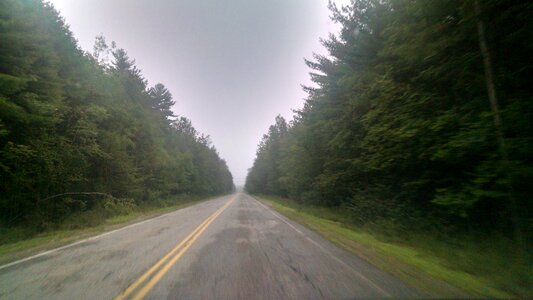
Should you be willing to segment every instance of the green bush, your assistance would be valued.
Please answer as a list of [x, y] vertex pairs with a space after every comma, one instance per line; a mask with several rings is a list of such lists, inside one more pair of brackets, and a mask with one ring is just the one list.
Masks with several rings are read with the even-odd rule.
[[133, 199], [125, 198], [105, 198], [102, 203], [103, 208], [107, 217], [118, 215], [124, 215], [132, 213], [137, 206]]

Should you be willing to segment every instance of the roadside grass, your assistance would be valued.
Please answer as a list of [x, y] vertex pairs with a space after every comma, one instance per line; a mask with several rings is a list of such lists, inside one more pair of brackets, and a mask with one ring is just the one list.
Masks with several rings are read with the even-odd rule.
[[375, 228], [360, 228], [350, 223], [347, 214], [338, 209], [307, 206], [300, 205], [292, 200], [269, 196], [258, 196], [259, 199], [284, 215], [312, 229], [331, 241], [353, 252], [382, 269], [415, 286], [432, 297], [444, 297], [448, 298], [469, 297], [512, 298], [512, 297], [529, 298], [533, 296], [532, 285], [531, 257], [526, 258], [526, 264], [518, 266], [513, 264], [511, 243], [501, 237], [490, 237], [478, 240], [459, 238], [451, 240], [444, 240], [427, 235], [412, 233], [405, 239], [381, 233]]
[[29, 228], [18, 227], [14, 228], [0, 228], [0, 265], [55, 248], [80, 240], [148, 219], [192, 205], [202, 201], [210, 200], [215, 197], [204, 198], [192, 196], [193, 197], [169, 199], [149, 205], [144, 205], [118, 215], [108, 216], [109, 217], [101, 216], [103, 212], [98, 210], [86, 212], [75, 216], [66, 220], [60, 224], [55, 225], [52, 229], [37, 233], [33, 230]]

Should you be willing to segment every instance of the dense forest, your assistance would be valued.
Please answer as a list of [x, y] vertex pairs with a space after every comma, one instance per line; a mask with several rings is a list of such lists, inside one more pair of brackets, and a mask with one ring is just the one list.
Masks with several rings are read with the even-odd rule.
[[296, 111], [293, 121], [288, 122], [278, 116], [258, 147], [256, 159], [247, 177], [245, 189], [251, 193], [277, 195], [290, 198], [304, 205], [339, 207], [349, 212], [354, 224], [386, 224], [404, 231], [424, 231], [442, 234], [475, 233], [479, 236], [502, 234], [515, 241], [520, 248], [531, 243], [533, 180], [533, 103], [531, 88], [533, 73], [533, 2], [494, 0], [489, 1], [467, 0], [453, 1], [399, 0], [391, 1], [357, 0], [345, 8], [330, 4], [333, 20], [341, 25], [341, 32], [322, 41], [330, 55], [316, 55], [307, 61], [315, 85], [303, 88], [308, 92], [304, 107]]
[[96, 39], [93, 54], [82, 51], [64, 21], [52, 5], [40, 0], [2, 0], [0, 6], [0, 227], [24, 226], [45, 227], [71, 215], [103, 205], [110, 209], [122, 206], [136, 206], [180, 195], [212, 195], [230, 192], [234, 189], [232, 175], [207, 136], [198, 133], [187, 118], [175, 116], [171, 109], [174, 103], [171, 93], [160, 83], [150, 88], [135, 63], [124, 50], [100, 37]]

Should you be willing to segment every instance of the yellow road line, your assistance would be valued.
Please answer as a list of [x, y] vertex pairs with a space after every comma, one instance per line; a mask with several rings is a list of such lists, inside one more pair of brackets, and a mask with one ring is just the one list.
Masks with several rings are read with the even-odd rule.
[[[160, 271], [135, 295], [131, 299], [142, 299], [168, 271], [185, 252], [193, 243], [214, 220], [234, 201], [236, 197], [234, 197], [223, 206], [216, 211], [205, 220], [197, 227], [184, 239], [175, 247], [164, 256], [142, 275], [132, 284], [114, 299], [119, 300], [125, 299], [142, 284], [156, 271], [161, 267]], [[180, 248], [182, 249], [165, 265], [160, 267], [167, 262]]]
[[119, 295], [114, 300], [124, 299], [149, 277], [153, 273], [181, 247], [188, 240], [206, 223], [218, 212], [218, 210], [209, 217], [204, 221], [183, 240], [175, 247], [164, 256], [132, 284], [125, 290]]

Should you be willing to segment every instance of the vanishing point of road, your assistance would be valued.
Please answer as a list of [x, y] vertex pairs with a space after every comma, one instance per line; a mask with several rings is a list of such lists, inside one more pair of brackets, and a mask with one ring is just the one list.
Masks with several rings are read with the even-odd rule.
[[343, 299], [366, 298], [410, 298], [424, 296], [420, 292], [356, 256], [337, 247], [306, 228], [285, 218], [247, 194], [237, 193], [204, 202], [63, 247], [20, 261], [0, 267], [0, 299]]

